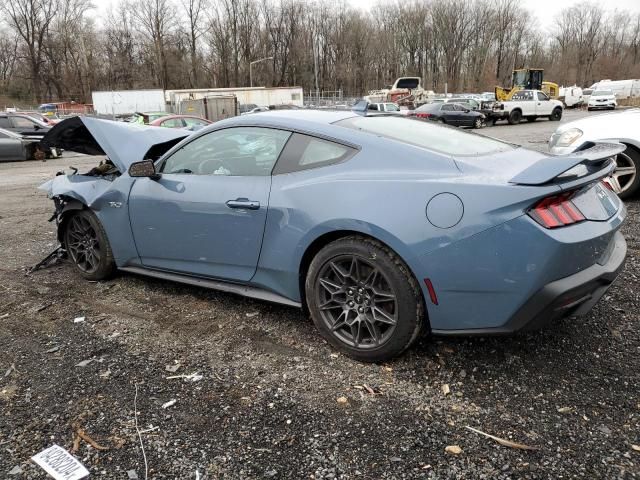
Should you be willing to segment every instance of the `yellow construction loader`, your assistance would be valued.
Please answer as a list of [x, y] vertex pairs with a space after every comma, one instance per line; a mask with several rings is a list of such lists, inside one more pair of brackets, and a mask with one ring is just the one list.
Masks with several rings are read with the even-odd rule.
[[550, 98], [557, 98], [559, 93], [559, 88], [556, 83], [543, 81], [543, 69], [514, 69], [512, 75], [512, 86], [510, 90], [499, 86], [495, 87], [496, 101], [506, 101], [511, 100], [512, 96], [517, 92], [524, 89], [531, 90], [540, 90], [547, 94]]

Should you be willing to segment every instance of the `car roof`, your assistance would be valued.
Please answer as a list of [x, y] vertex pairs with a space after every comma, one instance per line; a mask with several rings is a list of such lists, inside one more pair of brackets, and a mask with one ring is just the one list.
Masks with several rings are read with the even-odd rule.
[[322, 125], [327, 125], [358, 115], [348, 110], [324, 110], [302, 109], [295, 110], [270, 110], [259, 114], [262, 120], [270, 119], [279, 120], [283, 119], [304, 120], [305, 122], [314, 123]]

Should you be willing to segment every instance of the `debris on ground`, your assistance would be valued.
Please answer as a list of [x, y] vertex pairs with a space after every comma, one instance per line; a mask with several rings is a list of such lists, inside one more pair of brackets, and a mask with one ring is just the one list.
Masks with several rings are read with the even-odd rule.
[[449, 384], [443, 384], [441, 388], [442, 392], [445, 396], [449, 394], [450, 392], [450, 388]]
[[85, 322], [85, 317], [83, 316], [78, 317], [74, 318], [73, 322], [76, 323], [80, 323]]
[[349, 403], [348, 398], [344, 396], [341, 396], [336, 399], [337, 403], [341, 405], [345, 405]]
[[89, 475], [89, 471], [74, 457], [62, 447], [54, 445], [44, 450], [31, 458], [32, 460], [56, 480], [79, 480]]
[[175, 399], [173, 399], [169, 401], [163, 404], [162, 403], [162, 408], [165, 409], [166, 409], [176, 404], [177, 400]]
[[491, 439], [504, 446], [517, 449], [526, 450], [539, 450], [539, 448], [515, 442], [495, 436], [469, 426], [465, 426], [465, 428], [471, 431], [484, 436]]
[[451, 454], [455, 455], [459, 455], [462, 451], [461, 447], [460, 447], [456, 445], [450, 445], [445, 448], [445, 452]]

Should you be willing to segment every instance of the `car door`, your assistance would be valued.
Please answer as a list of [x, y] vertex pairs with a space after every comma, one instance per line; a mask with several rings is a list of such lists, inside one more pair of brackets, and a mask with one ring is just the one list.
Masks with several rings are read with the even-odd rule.
[[441, 105], [440, 113], [441, 117], [445, 120], [447, 124], [453, 125], [455, 126], [459, 124], [459, 119], [456, 111], [455, 110], [454, 104], [445, 103]]
[[550, 115], [552, 112], [553, 106], [549, 98], [545, 93], [541, 92], [537, 92], [536, 111], [536, 115], [541, 116]]
[[161, 177], [155, 180], [148, 178], [137, 179], [130, 192], [129, 209], [132, 230], [141, 263], [146, 267], [240, 282], [250, 281], [257, 267], [265, 223], [271, 184], [271, 171], [291, 133], [283, 130], [253, 127], [233, 127], [215, 131], [199, 136], [159, 162], [158, 167]]
[[21, 140], [4, 133], [0, 131], [0, 161], [7, 161], [24, 160], [25, 158], [23, 145]]

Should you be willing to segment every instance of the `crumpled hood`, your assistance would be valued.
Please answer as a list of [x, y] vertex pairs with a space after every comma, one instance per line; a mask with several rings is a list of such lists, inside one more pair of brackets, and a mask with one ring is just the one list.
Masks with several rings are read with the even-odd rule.
[[126, 172], [131, 164], [148, 158], [157, 158], [192, 133], [184, 130], [149, 126], [101, 119], [90, 117], [73, 117], [57, 123], [43, 138], [41, 144], [45, 147], [56, 147], [75, 152], [91, 155], [106, 155], [118, 169], [122, 173]]

